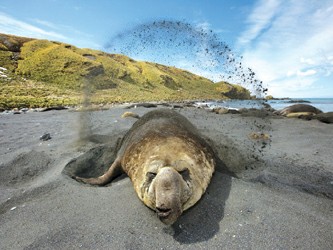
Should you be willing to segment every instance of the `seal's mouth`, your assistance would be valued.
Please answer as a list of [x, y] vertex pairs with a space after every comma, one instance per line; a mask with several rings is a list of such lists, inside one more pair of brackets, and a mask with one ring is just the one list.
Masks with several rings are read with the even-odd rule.
[[160, 219], [162, 220], [168, 218], [168, 217], [172, 212], [173, 211], [169, 208], [156, 208], [157, 214], [159, 218]]

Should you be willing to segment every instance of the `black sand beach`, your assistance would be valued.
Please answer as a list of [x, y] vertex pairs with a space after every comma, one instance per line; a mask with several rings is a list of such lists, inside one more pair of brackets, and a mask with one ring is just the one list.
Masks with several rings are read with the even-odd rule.
[[[237, 114], [218, 115], [206, 110], [186, 107], [177, 110], [195, 124], [202, 133], [209, 138], [221, 160], [206, 193], [197, 205], [185, 212], [173, 226], [166, 226], [160, 222], [155, 214], [138, 199], [129, 178], [122, 176], [106, 187], [94, 187], [76, 182], [67, 175], [93, 165], [98, 168], [90, 174], [99, 174], [112, 162], [117, 141], [137, 119], [120, 117], [127, 110], [120, 106], [109, 110], [86, 113], [64, 110], [0, 116], [0, 249], [194, 249], [333, 249], [333, 169], [332, 158], [333, 126], [314, 120], [308, 121], [269, 116], [264, 122], [259, 118]], [[272, 141], [264, 148], [248, 135], [256, 129], [255, 123], [263, 123]], [[130, 111], [141, 115], [153, 109], [139, 107]], [[50, 133], [51, 139], [46, 141], [39, 140], [44, 133]], [[227, 174], [224, 165], [234, 174]]]

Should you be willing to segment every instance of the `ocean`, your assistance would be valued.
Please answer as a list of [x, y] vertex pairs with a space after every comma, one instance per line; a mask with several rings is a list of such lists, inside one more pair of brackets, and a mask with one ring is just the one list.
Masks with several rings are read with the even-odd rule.
[[[306, 102], [296, 102], [298, 103], [302, 103], [311, 105], [325, 112], [333, 112], [333, 98], [289, 98], [291, 99], [279, 100], [270, 100], [266, 101], [273, 109], [279, 110], [291, 105], [295, 104], [295, 100], [296, 101], [302, 100]], [[249, 108], [263, 108], [262, 101], [256, 100], [224, 100], [222, 101], [214, 101], [205, 103], [211, 108], [219, 107], [223, 107], [232, 109]]]

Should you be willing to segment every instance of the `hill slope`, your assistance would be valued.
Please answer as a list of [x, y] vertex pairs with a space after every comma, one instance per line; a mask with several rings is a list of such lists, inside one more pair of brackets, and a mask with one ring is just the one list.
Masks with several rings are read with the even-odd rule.
[[155, 63], [136, 61], [123, 55], [111, 54], [100, 51], [88, 49], [80, 49], [74, 46], [58, 42], [0, 34], [0, 106], [7, 108], [28, 106], [29, 107], [59, 105], [73, 105], [81, 103], [84, 98], [84, 94], [89, 93], [92, 103], [107, 103], [122, 102], [195, 99], [250, 98], [249, 91], [241, 87], [224, 82], [214, 83], [210, 80], [184, 70]]

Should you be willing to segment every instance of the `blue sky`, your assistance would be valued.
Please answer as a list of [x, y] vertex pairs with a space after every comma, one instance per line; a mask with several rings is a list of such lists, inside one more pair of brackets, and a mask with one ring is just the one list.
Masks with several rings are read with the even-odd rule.
[[[268, 94], [278, 97], [333, 97], [333, 0], [236, 0], [231, 1], [223, 0], [208, 0], [204, 1], [192, 0], [95, 0], [14, 0], [0, 0], [0, 33], [4, 33], [66, 42], [77, 46], [109, 51], [107, 45], [112, 37], [119, 33], [143, 23], [162, 19], [183, 21], [197, 27], [213, 31], [221, 41], [226, 42], [236, 54], [243, 57], [244, 65], [252, 68], [256, 75], [268, 88]], [[192, 62], [185, 61], [190, 59], [185, 56], [179, 61], [179, 50], [176, 55], [172, 65], [180, 67], [216, 80], [216, 76], [209, 69], [205, 70], [201, 67], [188, 67]], [[148, 54], [141, 53], [137, 59], [145, 60], [150, 58]]]

